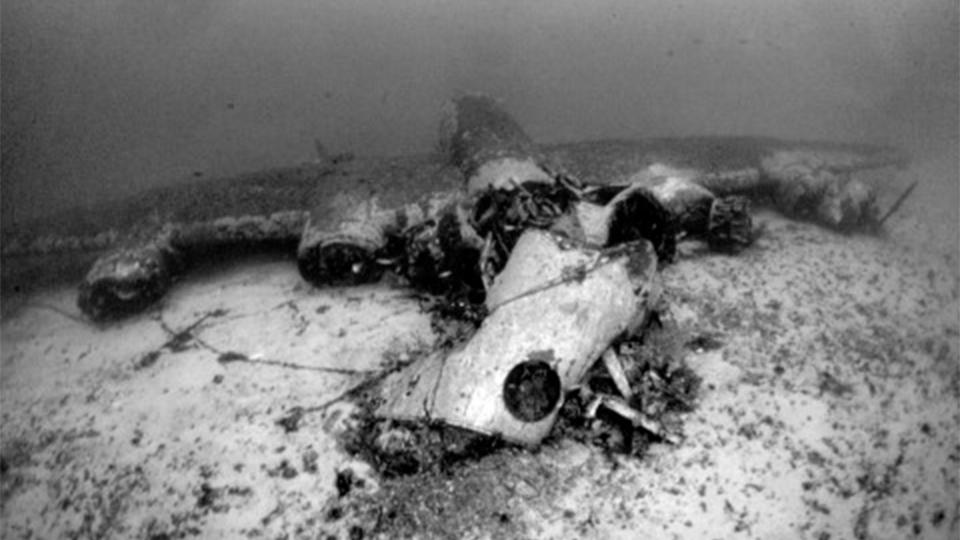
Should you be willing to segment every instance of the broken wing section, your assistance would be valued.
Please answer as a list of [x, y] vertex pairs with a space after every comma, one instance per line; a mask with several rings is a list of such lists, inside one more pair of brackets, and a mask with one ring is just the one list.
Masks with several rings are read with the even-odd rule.
[[857, 175], [863, 172], [893, 167], [905, 168], [910, 159], [902, 150], [885, 146], [817, 141], [793, 141], [760, 137], [735, 137], [713, 136], [596, 141], [545, 146], [543, 151], [550, 161], [590, 185], [597, 187], [655, 186], [667, 182], [695, 184], [709, 191], [716, 197], [743, 196], [754, 202], [769, 204], [786, 215], [815, 222], [842, 231], [875, 229], [881, 221], [874, 190]]
[[558, 234], [532, 229], [522, 234], [505, 268], [497, 277], [487, 295], [488, 316], [471, 339], [453, 351], [432, 354], [384, 380], [383, 402], [375, 414], [386, 419], [439, 421], [520, 444], [535, 446], [548, 434], [553, 425], [566, 391], [580, 383], [585, 373], [615, 338], [636, 327], [644, 320], [656, 270], [656, 256], [649, 242], [638, 241], [609, 250], [594, 249], [572, 244]]

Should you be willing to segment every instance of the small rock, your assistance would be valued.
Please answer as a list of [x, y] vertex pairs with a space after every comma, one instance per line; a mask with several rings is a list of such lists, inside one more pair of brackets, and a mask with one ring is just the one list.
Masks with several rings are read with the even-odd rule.
[[318, 471], [318, 464], [319, 456], [318, 452], [311, 448], [309, 448], [302, 454], [302, 466], [305, 473], [314, 474]]
[[298, 471], [287, 462], [284, 458], [276, 468], [266, 470], [268, 476], [273, 477], [280, 476], [285, 479], [291, 479], [299, 475]]
[[353, 471], [350, 469], [344, 469], [337, 472], [335, 484], [337, 489], [338, 495], [341, 498], [349, 494], [353, 486], [355, 478]]
[[289, 410], [286, 414], [274, 423], [283, 427], [285, 433], [291, 433], [299, 430], [300, 424], [305, 412], [303, 408], [298, 406], [295, 406]]

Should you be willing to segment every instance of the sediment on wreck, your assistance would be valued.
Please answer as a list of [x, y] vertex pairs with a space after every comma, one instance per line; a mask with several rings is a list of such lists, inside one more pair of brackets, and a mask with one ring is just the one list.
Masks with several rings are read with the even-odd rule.
[[852, 230], [872, 227], [879, 219], [879, 210], [876, 206], [876, 194], [868, 185], [853, 176], [855, 172], [873, 167], [875, 163], [869, 160], [865, 163], [850, 162], [837, 158], [831, 163], [823, 156], [795, 151], [782, 151], [770, 155], [763, 159], [761, 167], [766, 184], [764, 188], [778, 209], [787, 215], [817, 222], [839, 230]]
[[563, 234], [550, 230], [571, 213], [577, 195], [541, 166], [541, 158], [522, 128], [493, 100], [480, 96], [463, 96], [450, 103], [441, 127], [441, 144], [452, 162], [465, 176], [469, 227], [484, 241], [479, 260], [485, 291], [486, 317], [474, 334], [459, 346], [424, 357], [385, 380], [381, 389], [383, 401], [375, 413], [377, 417], [401, 421], [437, 422], [514, 443], [535, 446], [550, 432], [562, 402], [565, 391], [579, 382], [587, 370], [614, 339], [638, 324], [644, 317], [649, 286], [656, 268], [656, 255], [649, 241], [640, 240], [608, 249], [588, 245], [576, 220], [562, 227]]
[[[477, 227], [477, 208], [489, 203], [492, 191], [508, 191], [528, 182], [552, 183], [553, 179], [539, 165], [535, 145], [514, 120], [492, 99], [480, 96], [462, 96], [451, 101], [445, 108], [441, 123], [438, 159], [449, 171], [419, 171], [416, 175], [388, 174], [384, 177], [361, 179], [357, 190], [315, 201], [297, 251], [300, 271], [304, 278], [316, 285], [356, 284], [376, 279], [385, 268], [377, 261], [397, 261], [392, 267], [408, 278], [413, 285], [435, 292], [445, 292], [461, 283], [477, 285], [478, 266], [485, 230]], [[458, 171], [460, 180], [455, 185], [437, 179], [451, 177], [449, 170]], [[373, 182], [377, 189], [367, 189]]]
[[192, 265], [203, 261], [228, 259], [242, 254], [275, 250], [289, 251], [295, 245], [305, 220], [304, 212], [288, 211], [265, 215], [248, 215], [185, 223], [172, 222], [165, 225], [153, 235], [113, 250], [98, 258], [86, 274], [79, 287], [77, 303], [82, 312], [96, 322], [124, 317], [141, 311], [164, 296], [176, 277]]
[[889, 168], [905, 168], [910, 158], [900, 149], [877, 145], [841, 143], [826, 141], [793, 141], [762, 137], [721, 137], [717, 136], [594, 141], [548, 145], [542, 151], [552, 163], [556, 163], [588, 185], [617, 188], [645, 182], [658, 176], [679, 178], [709, 190], [717, 197], [740, 196], [753, 202], [769, 204], [784, 214], [812, 221], [841, 231], [872, 230], [878, 220], [874, 193], [870, 185], [854, 176], [860, 173]]
[[[150, 305], [189, 263], [275, 246], [292, 251], [295, 243], [302, 277], [318, 286], [374, 280], [387, 268], [401, 271], [416, 286], [441, 291], [456, 283], [488, 281], [503, 267], [520, 233], [528, 227], [561, 231], [601, 246], [642, 237], [652, 241], [662, 258], [669, 259], [673, 224], [677, 234], [705, 236], [713, 247], [733, 250], [751, 240], [749, 202], [769, 203], [786, 214], [845, 231], [878, 230], [883, 220], [872, 187], [856, 175], [862, 171], [905, 166], [909, 159], [899, 150], [881, 146], [785, 140], [757, 137], [701, 137], [582, 142], [537, 146], [495, 100], [480, 96], [462, 96], [449, 102], [441, 127], [441, 155], [329, 159], [324, 162], [271, 169], [235, 177], [195, 181], [148, 191], [122, 200], [67, 212], [4, 230], [0, 250], [0, 285], [5, 293], [44, 283], [80, 281], [84, 267], [93, 262], [81, 291], [81, 304], [92, 318], [131, 315]], [[306, 220], [304, 227], [290, 226], [289, 214]], [[617, 208], [602, 206], [619, 194]], [[584, 195], [606, 193], [600, 203]]]
[[561, 216], [568, 214], [576, 197], [573, 190], [545, 166], [545, 159], [533, 142], [508, 112], [494, 99], [480, 95], [464, 95], [454, 99], [445, 107], [440, 129], [440, 146], [452, 165], [459, 169], [465, 178], [464, 214], [468, 225], [480, 244], [478, 259], [480, 277], [486, 288], [506, 263], [520, 234], [528, 228], [550, 229]]
[[480, 95], [465, 95], [454, 99], [444, 108], [440, 129], [440, 148], [463, 174], [466, 180], [466, 192], [473, 194], [488, 188], [499, 189], [512, 189], [515, 185], [530, 182], [554, 183], [554, 179], [541, 167], [542, 158], [536, 146], [515, 120], [492, 98]]
[[[0, 244], [0, 286], [4, 292], [21, 291], [54, 284], [77, 284], [87, 276], [100, 258], [117, 257], [116, 252], [142, 248], [155, 243], [164, 229], [235, 219], [265, 218], [271, 214], [302, 210], [308, 197], [325, 171], [309, 164], [271, 169], [229, 177], [205, 179], [151, 189], [130, 196], [66, 210], [13, 224], [3, 229]], [[249, 248], [259, 249], [254, 241]], [[203, 258], [211, 254], [199, 253]], [[299, 236], [299, 229], [292, 234]], [[221, 252], [217, 256], [229, 255]]]
[[591, 245], [612, 246], [642, 238], [652, 242], [660, 261], [669, 262], [674, 258], [677, 242], [686, 236], [705, 239], [713, 249], [721, 251], [736, 251], [750, 244], [753, 239], [753, 228], [749, 200], [738, 196], [719, 197], [703, 187], [683, 177], [656, 176], [642, 178], [627, 185], [599, 186], [587, 190], [582, 199], [576, 202], [573, 214], [585, 241]]
[[[97, 258], [81, 285], [80, 306], [100, 306], [84, 311], [94, 320], [117, 318], [136, 313], [163, 296], [168, 284], [195, 261], [225, 259], [240, 253], [269, 250], [293, 253], [308, 235], [304, 229], [312, 216], [313, 230], [336, 232], [350, 210], [342, 206], [330, 207], [338, 194], [349, 193], [369, 202], [375, 195], [385, 205], [403, 205], [429, 194], [455, 192], [462, 182], [458, 172], [428, 154], [389, 158], [364, 158], [341, 162], [331, 166], [306, 165], [266, 170], [233, 178], [206, 180], [193, 184], [153, 190], [124, 201], [113, 202], [74, 216], [91, 222], [75, 228], [77, 233], [109, 240], [95, 253], [78, 252], [75, 257]], [[4, 246], [4, 280], [7, 287], [19, 262], [29, 260], [32, 269], [42, 264], [33, 248], [45, 235], [31, 242], [25, 232], [16, 233], [16, 241]], [[38, 231], [50, 230], [52, 239], [63, 237], [67, 223], [40, 223]]]
[[676, 241], [683, 237], [692, 237], [706, 240], [712, 249], [720, 251], [735, 251], [747, 246], [753, 241], [753, 227], [749, 198], [735, 195], [720, 197], [701, 185], [686, 178], [675, 176], [658, 176], [638, 180], [620, 193], [608, 204], [615, 207], [611, 215], [609, 241], [615, 243], [633, 235], [640, 235], [646, 238], [662, 238], [658, 252], [664, 260], [670, 260]]
[[461, 195], [461, 178], [458, 171], [434, 156], [366, 159], [362, 165], [349, 165], [340, 174], [339, 190], [334, 192], [321, 186], [310, 200], [308, 218], [302, 231], [297, 251], [298, 267], [303, 278], [317, 286], [365, 283], [377, 279], [387, 266], [377, 262], [402, 255], [403, 232], [431, 221], [435, 222], [456, 205]]
[[399, 420], [436, 421], [525, 445], [536, 445], [548, 434], [556, 418], [564, 391], [577, 384], [589, 368], [614, 339], [638, 325], [644, 319], [657, 259], [649, 242], [641, 241], [606, 250], [585, 247], [551, 232], [532, 229], [522, 234], [507, 264], [488, 291], [486, 304], [489, 314], [472, 337], [456, 349], [427, 356], [384, 380], [382, 390], [383, 402], [376, 412], [377, 417]]

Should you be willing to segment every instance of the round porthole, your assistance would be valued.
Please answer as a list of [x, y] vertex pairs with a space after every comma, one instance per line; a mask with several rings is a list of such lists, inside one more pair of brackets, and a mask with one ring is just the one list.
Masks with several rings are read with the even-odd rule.
[[507, 410], [516, 418], [524, 422], [536, 422], [548, 416], [558, 404], [561, 396], [561, 382], [558, 374], [549, 364], [541, 360], [529, 360], [518, 364], [511, 369], [504, 382], [503, 397]]

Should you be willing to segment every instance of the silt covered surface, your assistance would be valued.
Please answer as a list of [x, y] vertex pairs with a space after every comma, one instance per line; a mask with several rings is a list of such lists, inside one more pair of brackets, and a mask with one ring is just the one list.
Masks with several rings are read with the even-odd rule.
[[[692, 345], [684, 349], [684, 360], [703, 380], [695, 410], [683, 415], [680, 442], [652, 444], [641, 456], [625, 456], [571, 437], [555, 437], [537, 451], [508, 448], [450, 467], [411, 476], [381, 478], [341, 443], [353, 408], [335, 400], [368, 378], [430, 348], [433, 336], [429, 317], [406, 290], [387, 283], [355, 288], [312, 289], [299, 278], [292, 260], [261, 259], [192, 274], [155, 309], [125, 322], [99, 327], [78, 319], [72, 288], [52, 289], [19, 299], [20, 308], [2, 321], [2, 520], [4, 537], [281, 537], [354, 536], [494, 537], [879, 538], [957, 536], [960, 384], [957, 253], [936, 250], [936, 226], [923, 219], [923, 193], [890, 220], [886, 237], [839, 234], [763, 211], [755, 218], [764, 230], [753, 246], [735, 256], [711, 254], [698, 242], [681, 243], [677, 261], [661, 270], [667, 314]], [[921, 162], [919, 173], [935, 170]]]

